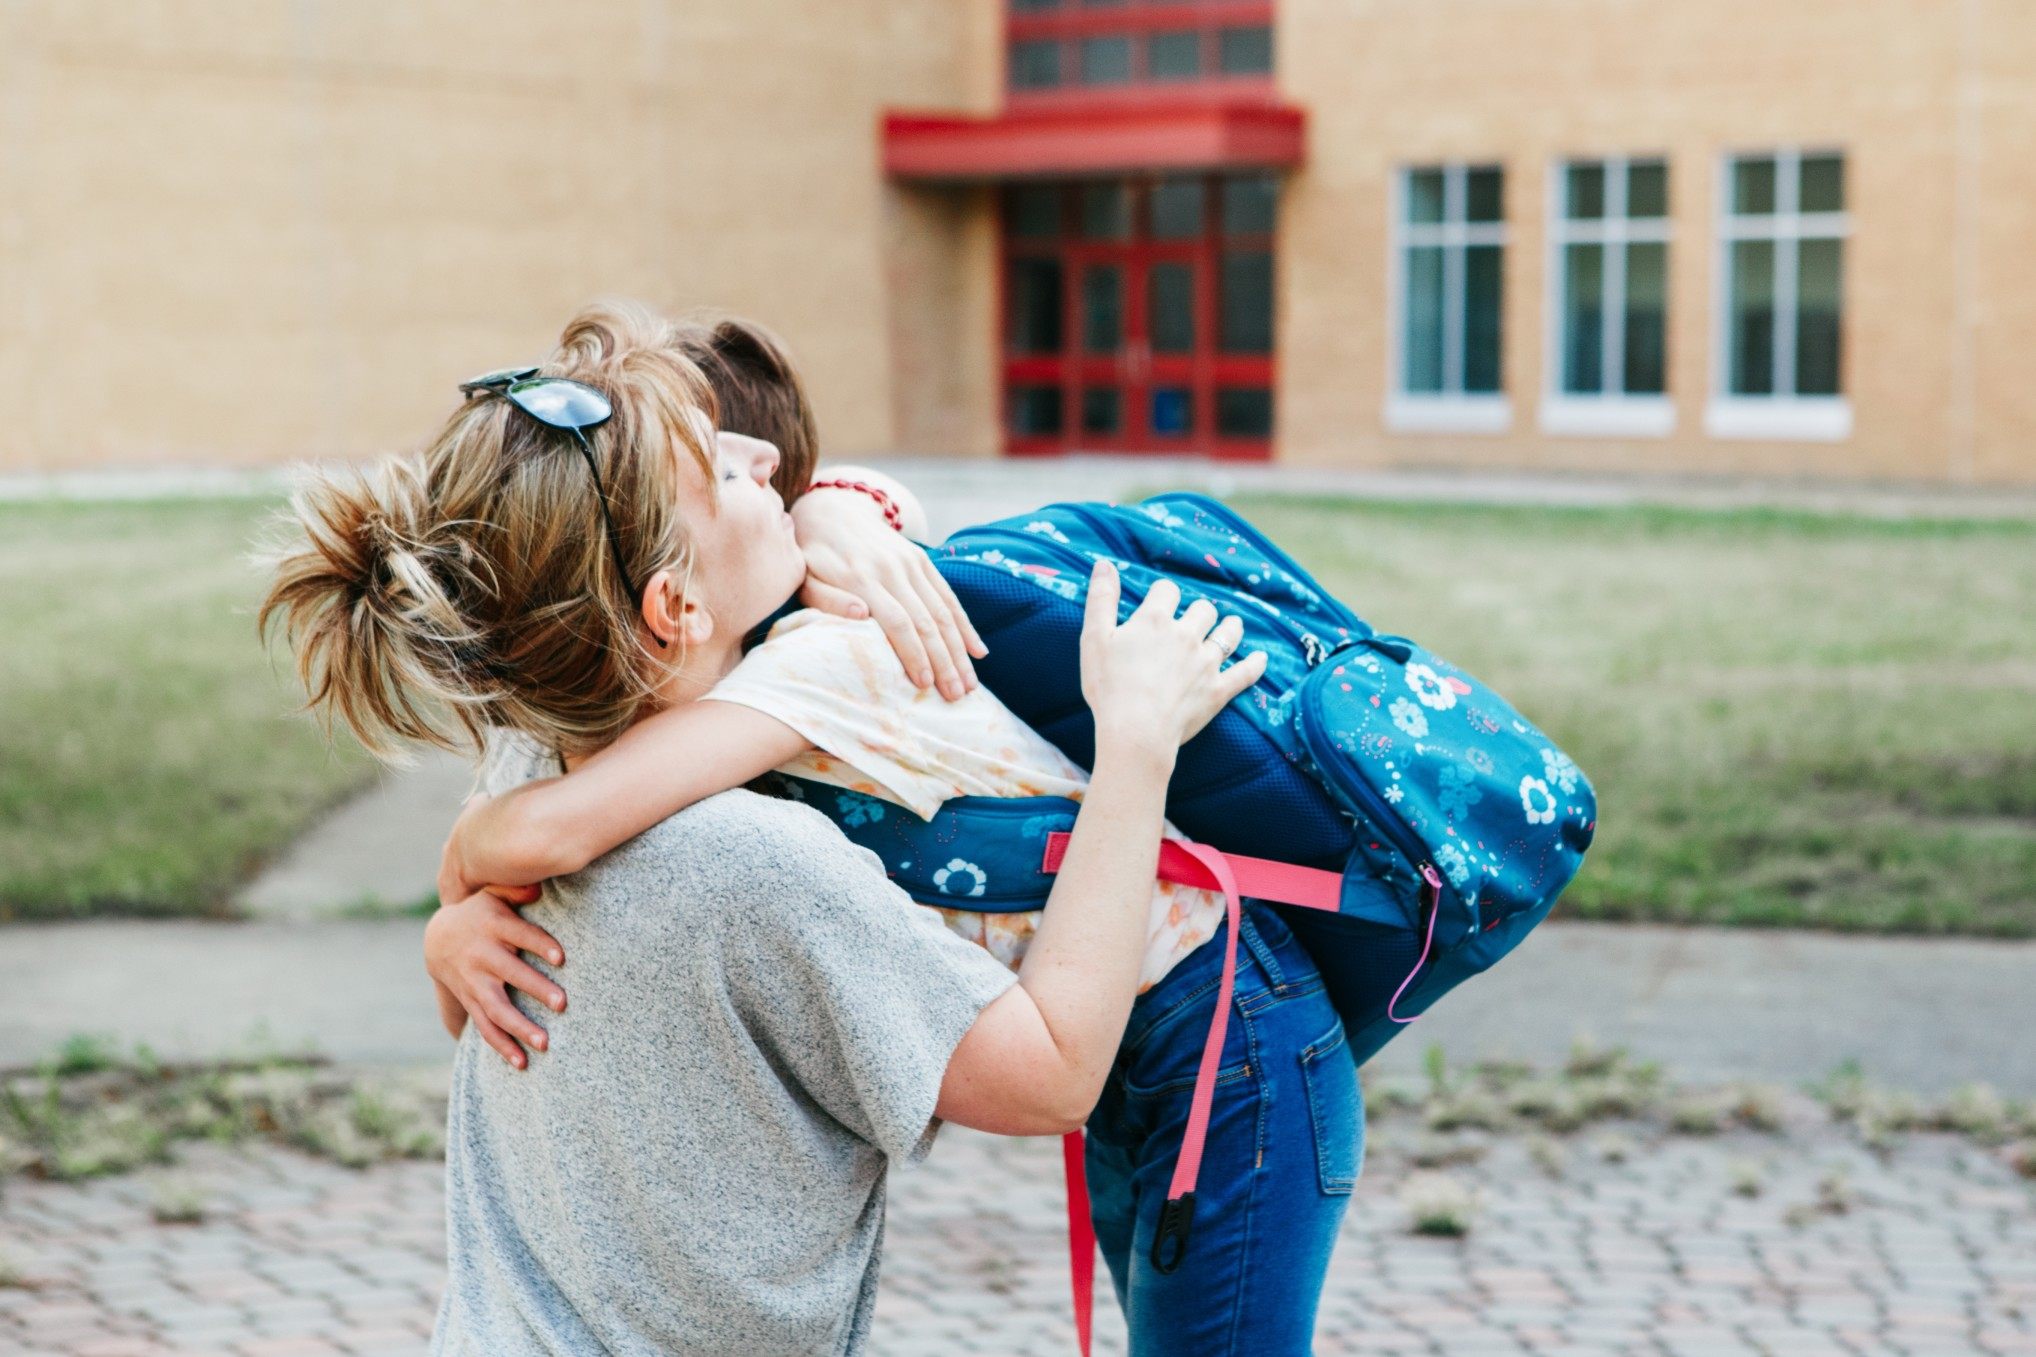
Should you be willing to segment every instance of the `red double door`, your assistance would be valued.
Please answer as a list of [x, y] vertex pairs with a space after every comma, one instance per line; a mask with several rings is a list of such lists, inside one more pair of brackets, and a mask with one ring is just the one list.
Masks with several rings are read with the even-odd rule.
[[1260, 460], [1270, 455], [1273, 411], [1273, 234], [1277, 184], [1270, 176], [1204, 176], [1013, 186], [1003, 194], [1004, 420], [1007, 451], [1023, 455], [1073, 451], [1197, 453]]

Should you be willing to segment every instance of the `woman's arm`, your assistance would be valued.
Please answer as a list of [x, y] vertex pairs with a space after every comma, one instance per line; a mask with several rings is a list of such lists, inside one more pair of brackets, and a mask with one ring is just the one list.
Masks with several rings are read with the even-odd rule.
[[1175, 618], [1178, 590], [1162, 579], [1123, 626], [1115, 625], [1119, 593], [1115, 570], [1103, 562], [1092, 576], [1082, 641], [1082, 686], [1094, 714], [1098, 736], [1096, 764], [1060, 871], [1020, 971], [1020, 983], [987, 1006], [953, 1052], [941, 1088], [936, 1115], [979, 1129], [1014, 1135], [1056, 1134], [1080, 1127], [1093, 1109], [1120, 1042], [1135, 993], [1162, 828], [1165, 794], [1178, 747], [1264, 672], [1264, 654], [1254, 654], [1225, 669], [1220, 666], [1242, 635], [1242, 624], [1199, 600]]

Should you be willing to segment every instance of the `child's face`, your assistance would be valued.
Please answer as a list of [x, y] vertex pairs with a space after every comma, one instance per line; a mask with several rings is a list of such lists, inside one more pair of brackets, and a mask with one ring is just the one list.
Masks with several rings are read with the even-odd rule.
[[806, 566], [793, 529], [793, 520], [769, 482], [778, 465], [778, 451], [771, 443], [742, 435], [716, 432], [701, 415], [696, 433], [714, 452], [717, 503], [712, 502], [692, 458], [680, 456], [685, 470], [682, 508], [694, 543], [695, 564], [689, 588], [708, 606], [719, 634], [726, 627], [738, 638], [797, 593], [805, 580]]

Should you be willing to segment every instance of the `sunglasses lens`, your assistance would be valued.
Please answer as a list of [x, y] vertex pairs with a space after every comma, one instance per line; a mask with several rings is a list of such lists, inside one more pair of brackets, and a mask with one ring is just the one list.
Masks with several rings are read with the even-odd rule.
[[519, 408], [545, 424], [562, 429], [585, 429], [602, 423], [612, 415], [612, 405], [602, 393], [581, 383], [563, 379], [541, 379], [510, 387], [506, 393]]
[[517, 382], [525, 380], [536, 375], [541, 370], [533, 365], [495, 370], [479, 375], [460, 384], [459, 390], [464, 393], [495, 389], [504, 389]]

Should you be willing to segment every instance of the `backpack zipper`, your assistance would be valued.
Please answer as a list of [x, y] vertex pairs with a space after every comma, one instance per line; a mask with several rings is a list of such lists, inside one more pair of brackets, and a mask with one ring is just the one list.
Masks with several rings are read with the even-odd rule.
[[1309, 734], [1309, 717], [1317, 699], [1312, 692], [1296, 703], [1295, 720], [1301, 724], [1298, 741], [1316, 767], [1317, 779], [1325, 785], [1348, 786], [1359, 806], [1429, 886], [1433, 908], [1439, 908], [1445, 884], [1433, 863], [1425, 844], [1406, 821], [1362, 775], [1332, 781], [1325, 773], [1320, 756], [1315, 753]]

